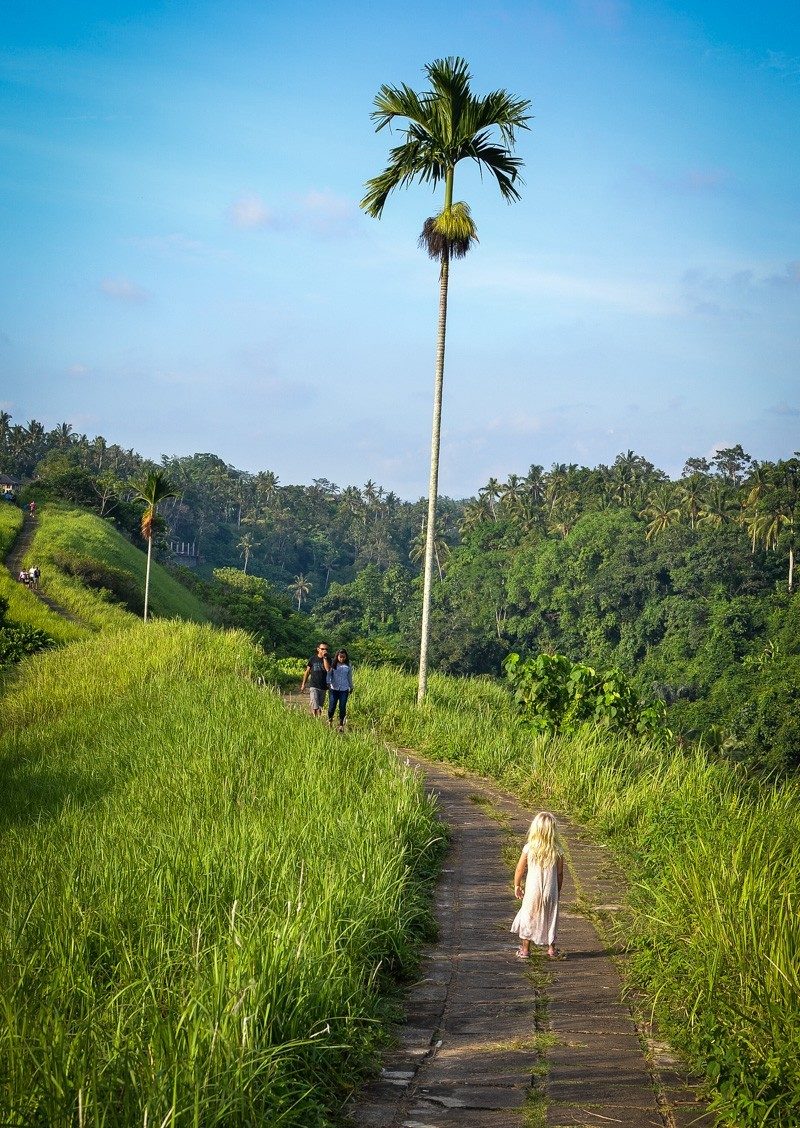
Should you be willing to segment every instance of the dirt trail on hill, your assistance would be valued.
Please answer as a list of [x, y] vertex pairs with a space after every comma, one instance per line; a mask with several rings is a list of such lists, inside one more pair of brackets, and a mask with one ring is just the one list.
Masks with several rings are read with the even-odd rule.
[[[5, 566], [9, 571], [13, 579], [17, 580], [24, 558], [30, 547], [36, 530], [37, 520], [26, 515], [23, 526], [11, 547], [5, 561]], [[41, 580], [39, 585], [29, 588], [50, 610], [67, 620], [81, 626], [85, 625], [80, 619], [48, 597], [41, 588]]]
[[[717, 1122], [703, 1101], [698, 1086], [624, 996], [617, 964], [621, 956], [607, 939], [606, 927], [624, 903], [624, 882], [607, 851], [562, 813], [555, 812], [567, 851], [558, 943], [567, 959], [552, 962], [539, 952], [527, 962], [515, 958], [517, 942], [508, 929], [519, 905], [513, 898], [513, 870], [533, 812], [490, 782], [421, 759], [408, 749], [397, 752], [420, 771], [450, 831], [450, 843], [434, 898], [439, 940], [425, 949], [419, 980], [406, 993], [406, 1022], [394, 1031], [395, 1047], [384, 1056], [381, 1075], [364, 1088], [347, 1112], [353, 1128], [522, 1128], [526, 1125], [644, 1128], [708, 1128]], [[305, 701], [293, 693], [290, 703], [307, 708]]]

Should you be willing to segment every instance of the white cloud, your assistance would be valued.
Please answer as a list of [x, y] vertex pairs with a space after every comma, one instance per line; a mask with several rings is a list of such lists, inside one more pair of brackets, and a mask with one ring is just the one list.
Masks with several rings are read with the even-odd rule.
[[766, 59], [762, 65], [766, 69], [776, 73], [782, 78], [793, 79], [800, 77], [800, 57], [787, 55], [786, 53], [778, 51], [768, 50]]
[[101, 281], [100, 288], [103, 293], [112, 298], [130, 304], [141, 304], [149, 300], [151, 295], [145, 290], [129, 280], [124, 278], [106, 278]]
[[311, 189], [303, 196], [278, 208], [269, 208], [258, 194], [244, 194], [229, 207], [228, 213], [235, 226], [243, 230], [258, 230], [268, 228], [273, 230], [310, 232], [316, 235], [329, 236], [338, 236], [350, 234], [356, 229], [358, 210], [350, 199], [338, 196], [330, 191]]
[[83, 376], [88, 374], [90, 370], [87, 366], [79, 363], [77, 363], [70, 366], [68, 370], [69, 375], [77, 377]]
[[608, 30], [619, 30], [625, 23], [629, 13], [629, 5], [621, 0], [579, 0], [579, 10], [581, 14], [589, 23]]
[[529, 298], [547, 298], [614, 307], [633, 313], [660, 316], [674, 316], [682, 311], [678, 303], [667, 291], [664, 285], [641, 277], [619, 278], [593, 276], [587, 272], [583, 274], [542, 270], [519, 261], [516, 265], [504, 263], [481, 265], [469, 274], [463, 274], [464, 284], [476, 289], [487, 288], [518, 292]]
[[518, 412], [513, 414], [504, 416], [497, 416], [487, 421], [485, 426], [488, 431], [508, 434], [525, 435], [541, 433], [545, 426], [543, 418], [538, 415], [532, 415], [522, 412]]
[[253, 194], [243, 194], [229, 207], [229, 215], [236, 227], [243, 230], [255, 230], [270, 226], [275, 226], [275, 215], [266, 205], [260, 196]]
[[318, 234], [330, 235], [347, 234], [353, 230], [358, 212], [352, 201], [346, 198], [340, 197], [328, 191], [311, 190], [303, 197], [298, 218], [300, 225], [306, 225]]
[[206, 258], [223, 258], [228, 256], [209, 247], [201, 241], [191, 238], [181, 233], [173, 233], [165, 235], [135, 236], [128, 240], [130, 244], [144, 251], [169, 257], [197, 259]]
[[733, 317], [741, 320], [752, 316], [759, 305], [763, 307], [765, 303], [775, 306], [778, 293], [797, 290], [800, 286], [800, 260], [787, 262], [782, 268], [773, 265], [756, 267], [750, 266], [724, 273], [713, 273], [704, 269], [694, 268], [684, 272], [681, 281], [685, 298], [693, 312], [704, 315]]

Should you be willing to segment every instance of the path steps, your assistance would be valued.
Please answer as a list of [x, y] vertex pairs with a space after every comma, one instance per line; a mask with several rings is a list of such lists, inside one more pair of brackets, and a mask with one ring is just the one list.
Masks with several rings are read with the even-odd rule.
[[384, 1056], [382, 1074], [360, 1093], [348, 1113], [355, 1128], [525, 1128], [532, 1124], [568, 1128], [708, 1128], [716, 1123], [691, 1080], [666, 1049], [647, 1042], [647, 1030], [624, 1000], [613, 952], [579, 908], [590, 904], [600, 919], [615, 912], [621, 899], [622, 879], [613, 869], [608, 851], [593, 843], [562, 815], [557, 816], [568, 850], [558, 944], [568, 953], [565, 961], [549, 961], [539, 955], [527, 962], [515, 959], [516, 942], [508, 930], [517, 906], [512, 893], [512, 871], [533, 813], [483, 779], [454, 775], [446, 766], [422, 761], [401, 750], [425, 775], [426, 785], [438, 795], [442, 819], [451, 829], [451, 841], [434, 899], [440, 938], [425, 950], [420, 977], [407, 995], [406, 1024], [396, 1029], [396, 1045]]

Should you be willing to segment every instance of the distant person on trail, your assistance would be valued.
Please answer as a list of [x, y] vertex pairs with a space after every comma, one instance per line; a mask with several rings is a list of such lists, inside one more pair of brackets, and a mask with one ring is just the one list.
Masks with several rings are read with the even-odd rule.
[[547, 947], [548, 959], [564, 958], [555, 945], [558, 923], [559, 900], [563, 879], [563, 853], [554, 816], [548, 812], [539, 812], [531, 823], [527, 840], [517, 864], [514, 876], [515, 896], [523, 902], [511, 926], [511, 931], [520, 937], [520, 945], [516, 954], [519, 959], [529, 958], [531, 943]]
[[29, 573], [25, 570], [20, 570], [18, 577], [18, 581], [26, 585], [29, 583]]
[[36, 502], [33, 500], [29, 502], [28, 509], [30, 517], [35, 517], [36, 509]]
[[40, 576], [40, 570], [38, 566], [33, 566], [28, 572], [30, 584], [34, 587], [38, 587], [38, 583]]
[[337, 707], [339, 711], [339, 718], [338, 731], [343, 732], [346, 719], [346, 712], [348, 699], [353, 690], [352, 667], [346, 650], [340, 649], [336, 654], [330, 670], [327, 676], [328, 692], [328, 724], [332, 726]]
[[315, 654], [310, 657], [304, 672], [300, 688], [301, 693], [305, 688], [308, 681], [310, 693], [310, 706], [313, 716], [321, 716], [324, 704], [327, 687], [327, 677], [331, 667], [328, 643], [320, 642], [316, 648]]

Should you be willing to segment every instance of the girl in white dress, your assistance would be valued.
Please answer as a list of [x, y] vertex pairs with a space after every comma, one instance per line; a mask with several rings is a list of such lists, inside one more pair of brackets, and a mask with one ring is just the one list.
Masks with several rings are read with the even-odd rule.
[[[517, 864], [514, 877], [515, 895], [523, 903], [511, 926], [511, 932], [520, 936], [520, 946], [517, 952], [518, 959], [529, 958], [531, 943], [547, 947], [547, 956], [552, 959], [560, 958], [555, 945], [558, 922], [559, 897], [563, 879], [563, 853], [554, 816], [548, 812], [539, 812], [532, 821], [528, 837]], [[523, 877], [525, 880], [523, 896]]]

